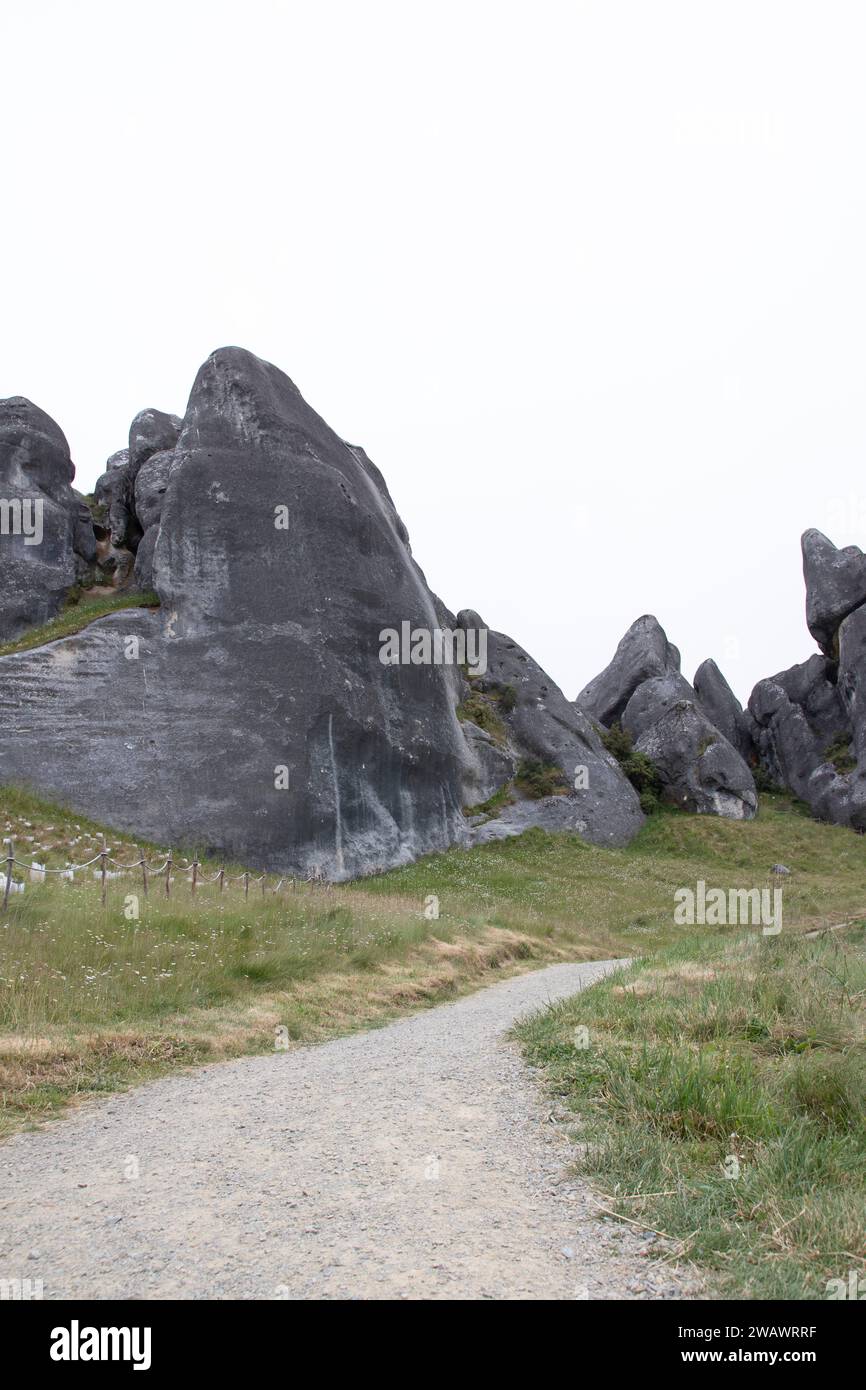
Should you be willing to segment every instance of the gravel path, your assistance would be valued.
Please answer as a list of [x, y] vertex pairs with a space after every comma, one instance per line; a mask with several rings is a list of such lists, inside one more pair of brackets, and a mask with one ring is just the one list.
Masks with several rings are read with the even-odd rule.
[[583, 1185], [568, 1175], [569, 1143], [514, 1044], [502, 1037], [517, 1017], [598, 979], [614, 962], [555, 966], [523, 975], [382, 1028], [317, 1046], [205, 1067], [85, 1105], [45, 1130], [18, 1135], [0, 1150], [0, 1278], [43, 1279], [44, 1298], [660, 1298], [689, 1294], [683, 1276], [646, 1258], [647, 1234], [593, 1216], [596, 1206]]

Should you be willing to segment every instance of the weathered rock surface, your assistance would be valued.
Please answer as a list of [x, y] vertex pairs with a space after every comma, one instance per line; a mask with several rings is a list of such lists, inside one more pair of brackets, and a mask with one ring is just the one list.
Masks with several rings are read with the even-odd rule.
[[818, 818], [866, 831], [866, 567], [866, 556], [854, 545], [840, 551], [822, 533], [811, 529], [801, 538], [807, 594], [807, 625], [824, 652], [756, 684], [749, 701], [753, 738], [762, 765], [771, 781], [803, 799]]
[[[753, 776], [739, 751], [707, 714], [695, 690], [680, 673], [680, 655], [654, 616], [644, 615], [628, 629], [608, 667], [584, 688], [576, 703], [608, 727], [617, 722], [630, 735], [637, 750], [650, 758], [659, 772], [667, 799], [686, 810], [740, 819], [753, 817], [757, 809], [757, 796]], [[735, 714], [723, 697], [726, 690], [736, 709], [740, 708], [714, 663], [704, 663], [705, 687], [722, 707], [729, 724]], [[746, 736], [748, 727], [740, 709]]]
[[[128, 609], [50, 647], [0, 660], [0, 722], [8, 733], [0, 753], [0, 773], [147, 837], [208, 847], [268, 868], [321, 873], [338, 879], [399, 863], [468, 838], [460, 801], [468, 757], [452, 691], [453, 672], [432, 666], [382, 665], [379, 631], [407, 620], [419, 628], [436, 626], [435, 605], [379, 486], [359, 459], [309, 407], [283, 372], [238, 349], [215, 352], [196, 377], [163, 506], [153, 570], [163, 606], [158, 615]], [[138, 659], [127, 659], [128, 635], [139, 638]]]
[[74, 469], [65, 435], [46, 413], [21, 396], [0, 401], [0, 640], [11, 639], [33, 625], [46, 621], [57, 614], [68, 592], [93, 559], [96, 539], [80, 498], [72, 488]]
[[651, 615], [644, 615], [636, 620], [621, 639], [611, 663], [580, 692], [574, 704], [585, 713], [607, 727], [620, 720], [627, 704], [637, 687], [645, 681], [670, 671], [678, 672], [680, 668], [680, 654], [676, 647], [672, 645], [655, 617]]
[[685, 679], [677, 673], [669, 672], [664, 676], [651, 679], [639, 686], [623, 713], [622, 726], [632, 735], [636, 749], [650, 758], [661, 775], [667, 798], [683, 809], [700, 814], [712, 814], [735, 819], [751, 819], [757, 811], [757, 795], [752, 774], [743, 758], [708, 718]]
[[143, 535], [135, 553], [133, 570], [136, 589], [143, 591], [153, 589], [153, 558], [159, 531], [158, 523], [151, 526]]
[[841, 625], [839, 632], [840, 655], [837, 686], [840, 702], [847, 715], [847, 727], [850, 732], [853, 749], [859, 761], [861, 778], [866, 770], [866, 603], [848, 616]]
[[801, 541], [806, 594], [807, 627], [827, 657], [837, 660], [839, 655], [836, 639], [839, 627], [845, 617], [866, 602], [866, 555], [854, 545], [840, 550], [820, 531], [812, 528], [804, 533]]
[[96, 503], [106, 508], [107, 523], [112, 545], [125, 549], [128, 538], [136, 537], [141, 533], [135, 522], [128, 478], [129, 450], [125, 449], [112, 454], [107, 461], [105, 470], [95, 483], [93, 496]]
[[179, 417], [149, 407], [138, 413], [131, 424], [129, 434], [127, 477], [130, 488], [134, 488], [139, 471], [146, 462], [156, 453], [174, 451], [183, 423]]
[[549, 824], [551, 815], [564, 821], [560, 828], [574, 829], [580, 821], [582, 835], [593, 843], [622, 844], [630, 840], [644, 822], [638, 797], [613, 758], [608, 754], [590, 720], [565, 695], [528, 653], [508, 636], [488, 628], [478, 614], [465, 609], [456, 616], [461, 629], [487, 630], [487, 671], [474, 682], [480, 691], [494, 694], [510, 688], [515, 702], [510, 710], [500, 706], [498, 713], [508, 733], [508, 745], [515, 758], [532, 758], [561, 770], [572, 790], [567, 797], [559, 796], [549, 799], [559, 804], [552, 811], [539, 801], [527, 803], [532, 809], [500, 813], [502, 824]]
[[701, 707], [709, 719], [747, 762], [752, 757], [754, 752], [749, 722], [741, 705], [715, 661], [707, 658], [700, 666], [694, 675], [693, 686]]
[[158, 524], [161, 516], [164, 499], [170, 473], [175, 458], [174, 449], [153, 454], [142, 464], [135, 479], [134, 492], [136, 517], [144, 533], [152, 526]]
[[551, 796], [533, 800], [518, 800], [503, 809], [498, 816], [473, 829], [471, 833], [471, 844], [478, 845], [506, 839], [522, 834], [529, 829], [539, 828], [551, 832], [566, 832], [578, 834], [585, 839], [590, 838], [588, 824], [581, 814], [580, 804], [574, 796]]
[[171, 449], [151, 454], [141, 465], [134, 482], [134, 497], [136, 518], [142, 533], [136, 552], [135, 565], [135, 579], [138, 589], [150, 589], [153, 583], [153, 557], [157, 540], [164, 499], [170, 474], [175, 461], [175, 451]]
[[[522, 758], [538, 758], [573, 777], [577, 766], [588, 772], [587, 784], [571, 795], [521, 802], [519, 794], [496, 835], [538, 824], [575, 830], [603, 843], [624, 843], [643, 822], [636, 795], [586, 719], [515, 642], [491, 632], [485, 685], [515, 688], [502, 739], [457, 716], [458, 703], [471, 689], [457, 665], [382, 663], [383, 630], [455, 628], [457, 621], [427, 588], [383, 478], [361, 448], [347, 445], [313, 412], [284, 373], [237, 348], [213, 353], [197, 375], [184, 422], [147, 410], [132, 423], [128, 456], [114, 455], [96, 489], [112, 515], [111, 534], [98, 543], [105, 564], [137, 542], [136, 583], [157, 587], [161, 611], [125, 610], [51, 646], [0, 660], [1, 779], [17, 781], [144, 837], [223, 853], [263, 867], [340, 879], [409, 861], [420, 854], [471, 840], [463, 805], [486, 799], [512, 780]], [[467, 611], [459, 622], [481, 621]]]
[[[771, 781], [803, 799], [818, 818], [866, 830], [866, 744], [863, 731], [866, 676], [862, 638], [866, 607], [862, 607], [843, 621], [841, 632], [846, 636], [845, 669], [840, 668], [838, 682], [828, 678], [837, 674], [836, 666], [817, 655], [802, 665], [757, 683], [749, 702], [760, 759]], [[837, 757], [846, 758], [846, 748], [853, 765], [844, 771], [830, 755], [835, 748]]]
[[466, 805], [470, 807], [484, 803], [509, 781], [517, 771], [519, 760], [514, 752], [500, 744], [486, 731], [468, 719], [461, 722], [463, 735], [466, 741], [470, 760], [463, 789], [463, 798]]

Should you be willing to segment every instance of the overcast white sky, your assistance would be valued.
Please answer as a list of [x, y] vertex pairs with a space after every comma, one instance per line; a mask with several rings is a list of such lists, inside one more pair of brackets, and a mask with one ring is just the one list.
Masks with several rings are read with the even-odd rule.
[[25, 394], [56, 418], [66, 433], [86, 491], [145, 405], [182, 413], [198, 365], [215, 347], [235, 342], [280, 365], [337, 431], [365, 448], [383, 470], [430, 584], [453, 609], [469, 605], [526, 647], [571, 696], [604, 665], [632, 619], [653, 611], [682, 650], [686, 675], [712, 653], [744, 699], [757, 679], [808, 656], [798, 536], [814, 524], [840, 544], [866, 544], [866, 148], [866, 6], [829, 0], [688, 0], [384, 3], [379, 0], [176, 0], [144, 4], [7, 0], [0, 11], [2, 169], [0, 395]]

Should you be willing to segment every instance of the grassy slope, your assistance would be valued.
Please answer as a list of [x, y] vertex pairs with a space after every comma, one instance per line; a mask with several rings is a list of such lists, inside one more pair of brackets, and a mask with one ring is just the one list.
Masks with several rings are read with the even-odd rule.
[[88, 594], [74, 604], [68, 604], [55, 618], [44, 624], [32, 628], [19, 637], [0, 644], [0, 657], [32, 649], [78, 632], [97, 619], [111, 613], [128, 608], [153, 607], [160, 605], [157, 595], [151, 592], [128, 592], [120, 593], [110, 589], [103, 594]]
[[[253, 888], [247, 901], [236, 884], [220, 898], [214, 885], [201, 887], [193, 903], [185, 875], [178, 873], [170, 901], [156, 882], [136, 921], [124, 916], [126, 894], [141, 890], [136, 878], [111, 883], [104, 910], [94, 878], [29, 885], [0, 918], [0, 1070], [7, 1129], [50, 1114], [70, 1098], [155, 1074], [173, 1063], [214, 1059], [273, 1047], [273, 1028], [282, 1024], [297, 1041], [311, 1041], [373, 1024], [468, 990], [493, 975], [555, 960], [632, 955], [661, 948], [682, 936], [673, 923], [673, 891], [702, 877], [723, 885], [762, 886], [769, 866], [780, 859], [796, 870], [786, 888], [786, 924], [836, 921], [864, 904], [863, 839], [838, 828], [816, 825], [782, 801], [768, 798], [757, 822], [740, 824], [670, 813], [652, 818], [633, 845], [624, 850], [601, 850], [572, 837], [532, 832], [521, 839], [468, 852], [454, 851], [346, 888], [329, 890], [304, 885], [276, 896]], [[99, 826], [9, 789], [0, 791], [0, 827], [16, 841], [16, 854], [50, 866], [91, 857], [97, 851]], [[128, 837], [109, 834], [109, 846], [123, 860], [134, 857]], [[433, 893], [440, 899], [440, 920], [427, 921], [423, 903]], [[203, 877], [217, 867], [205, 861]]]
[[730, 1297], [825, 1298], [828, 1281], [866, 1272], [866, 912], [862, 924], [810, 940], [790, 933], [765, 938], [757, 931], [679, 943], [595, 988], [522, 1023], [518, 1030], [530, 1061], [546, 1069], [550, 1084], [578, 1117], [579, 1167], [594, 1180], [605, 1208], [675, 1239], [677, 1254], [713, 1271], [718, 1292]]

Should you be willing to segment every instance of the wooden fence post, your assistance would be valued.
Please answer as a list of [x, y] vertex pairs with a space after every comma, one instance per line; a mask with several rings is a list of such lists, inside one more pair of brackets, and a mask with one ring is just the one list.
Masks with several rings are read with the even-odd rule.
[[165, 896], [170, 898], [171, 874], [173, 861], [172, 856], [172, 852], [170, 849], [167, 854], [165, 877]]
[[3, 910], [5, 911], [7, 907], [10, 893], [14, 861], [14, 840], [10, 838], [8, 842], [8, 850], [5, 889], [3, 903]]
[[194, 860], [192, 866], [191, 891], [191, 895], [194, 897], [196, 893], [197, 880], [199, 861]]
[[221, 866], [219, 872], [218, 879], [219, 877], [219, 890], [222, 894], [224, 887], [224, 866]]
[[248, 897], [249, 887], [249, 873], [245, 871], [244, 876], [244, 895], [246, 899]]
[[140, 846], [137, 846], [139, 857], [140, 866], [142, 870], [143, 884], [143, 894], [147, 899], [148, 893], [148, 873], [146, 859], [142, 851]]
[[261, 882], [262, 886], [262, 896], [266, 896], [266, 877], [264, 873], [263, 873]]
[[101, 900], [103, 907], [106, 902], [106, 863], [108, 853], [105, 838], [103, 834], [102, 839], [102, 848], [100, 852], [101, 880]]

